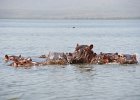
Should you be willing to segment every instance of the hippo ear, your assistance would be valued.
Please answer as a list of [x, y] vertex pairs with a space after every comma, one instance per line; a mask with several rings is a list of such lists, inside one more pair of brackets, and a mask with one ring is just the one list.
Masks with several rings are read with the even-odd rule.
[[7, 55], [5, 55], [5, 58], [9, 58], [9, 56]]
[[118, 55], [118, 52], [116, 52], [115, 55]]
[[21, 55], [19, 55], [19, 58], [21, 58]]
[[93, 48], [93, 44], [92, 43], [89, 47], [91, 50]]
[[78, 47], [79, 46], [78, 42], [76, 46]]

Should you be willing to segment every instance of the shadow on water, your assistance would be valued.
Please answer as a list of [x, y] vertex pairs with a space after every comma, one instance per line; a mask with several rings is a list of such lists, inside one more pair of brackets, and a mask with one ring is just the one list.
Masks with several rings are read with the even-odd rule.
[[73, 64], [72, 67], [73, 65], [75, 69], [77, 72], [77, 70], [81, 72], [81, 73], [84, 72], [88, 72], [95, 71], [95, 69], [94, 65], [88, 64]]

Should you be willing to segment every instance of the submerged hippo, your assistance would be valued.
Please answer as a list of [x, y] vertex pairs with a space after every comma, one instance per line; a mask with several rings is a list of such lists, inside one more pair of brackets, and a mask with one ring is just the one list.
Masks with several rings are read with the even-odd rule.
[[99, 52], [101, 53], [97, 55], [96, 58], [97, 61], [95, 62], [98, 64], [104, 64], [113, 63], [117, 63], [118, 57], [118, 53], [105, 53]]
[[63, 65], [68, 63], [66, 54], [64, 53], [54, 52], [50, 52], [47, 57], [47, 64], [58, 64]]
[[32, 60], [29, 56], [28, 58], [16, 59], [14, 59], [12, 63], [11, 62], [10, 66], [19, 67], [27, 67], [36, 66], [40, 66], [38, 65], [41, 63], [37, 62], [32, 61]]
[[11, 61], [15, 61], [13, 60], [18, 59], [22, 58], [21, 55], [17, 56], [13, 55], [5, 55], [3, 60], [6, 62]]
[[39, 56], [39, 58], [47, 58], [48, 56], [44, 54], [44, 55]]
[[29, 56], [28, 58], [24, 57], [20, 56], [22, 55], [17, 56], [13, 55], [12, 56], [8, 55], [5, 55], [4, 60], [5, 62], [9, 62], [9, 61], [13, 63], [9, 64], [10, 66], [19, 67], [28, 67], [36, 65], [39, 65], [40, 63], [32, 61], [32, 60]]
[[136, 56], [137, 55], [124, 54], [120, 54], [122, 55], [119, 55], [118, 59], [118, 63], [123, 64], [134, 64], [138, 63]]

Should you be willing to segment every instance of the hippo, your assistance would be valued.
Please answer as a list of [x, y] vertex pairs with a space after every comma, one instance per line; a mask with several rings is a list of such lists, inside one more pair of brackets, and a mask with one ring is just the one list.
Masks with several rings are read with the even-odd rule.
[[98, 56], [97, 61], [98, 59], [98, 64], [104, 64], [113, 63], [117, 63], [118, 57], [118, 53], [104, 53], [100, 52], [100, 54]]
[[28, 58], [24, 57], [20, 56], [22, 55], [17, 56], [13, 55], [5, 55], [4, 58], [4, 60], [6, 63], [10, 61], [12, 63], [8, 65], [10, 66], [19, 67], [27, 67], [35, 65], [39, 65], [39, 63], [37, 62], [32, 61], [31, 57], [26, 57]]
[[44, 55], [39, 56], [39, 58], [47, 58], [47, 55], [44, 54]]
[[68, 63], [66, 54], [62, 52], [63, 53], [55, 52], [50, 52], [48, 55], [47, 60], [47, 64], [51, 65], [55, 64], [64, 65]]
[[118, 58], [118, 63], [123, 64], [137, 64], [138, 62], [136, 56], [137, 55], [124, 54], [120, 54]]
[[6, 62], [16, 60], [14, 59], [18, 59], [22, 58], [21, 55], [17, 56], [13, 55], [5, 55], [4, 58], [5, 63]]
[[71, 59], [69, 59], [69, 62], [72, 64], [85, 63], [90, 63], [94, 53], [92, 49], [93, 49], [93, 44], [89, 45], [90, 46], [86, 45], [81, 45], [77, 44], [77, 45], [74, 52], [70, 54], [72, 55], [70, 56], [71, 55], [67, 55], [71, 57]]
[[37, 62], [33, 61], [32, 60], [29, 56], [28, 58], [16, 59], [14, 59], [12, 63], [11, 62], [10, 66], [17, 67], [25, 67], [38, 66], [42, 64], [41, 62]]

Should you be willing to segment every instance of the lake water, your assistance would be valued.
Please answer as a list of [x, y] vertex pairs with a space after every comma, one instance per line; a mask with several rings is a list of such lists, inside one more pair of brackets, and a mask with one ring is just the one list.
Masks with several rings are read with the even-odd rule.
[[115, 64], [103, 65], [70, 65], [60, 66], [56, 65], [52, 66], [46, 66], [34, 67], [30, 69], [16, 68], [8, 66], [3, 62], [2, 57], [6, 54], [22, 55], [27, 57], [30, 56], [38, 56], [43, 54], [47, 54], [49, 51], [68, 52], [73, 52], [75, 47], [77, 43], [82, 44], [94, 44], [94, 52], [110, 52], [127, 53], [131, 54], [135, 53], [139, 58], [140, 51], [140, 20], [32, 20], [0, 19], [0, 100], [64, 100], [122, 100], [140, 100], [140, 64], [132, 65], [119, 65]]

